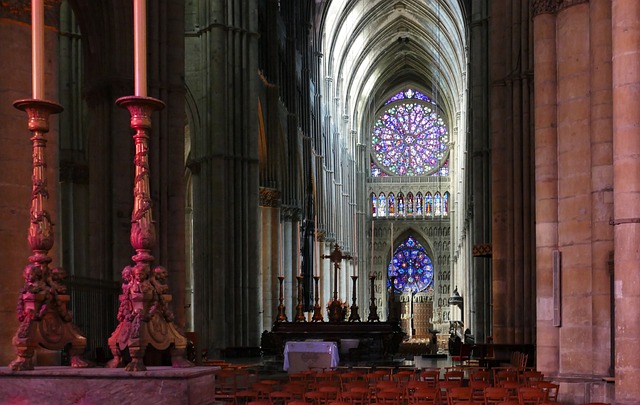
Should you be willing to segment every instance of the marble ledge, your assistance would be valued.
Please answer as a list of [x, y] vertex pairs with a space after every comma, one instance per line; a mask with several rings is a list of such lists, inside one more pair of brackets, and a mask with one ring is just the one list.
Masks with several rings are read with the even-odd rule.
[[215, 387], [215, 374], [219, 367], [172, 368], [168, 367], [148, 367], [147, 371], [128, 372], [123, 369], [99, 368], [76, 369], [69, 367], [43, 367], [30, 371], [13, 371], [6, 367], [0, 368], [0, 404], [28, 405], [45, 403], [49, 405], [77, 404], [88, 405], [128, 404], [179, 405], [203, 405], [215, 403], [212, 398]]

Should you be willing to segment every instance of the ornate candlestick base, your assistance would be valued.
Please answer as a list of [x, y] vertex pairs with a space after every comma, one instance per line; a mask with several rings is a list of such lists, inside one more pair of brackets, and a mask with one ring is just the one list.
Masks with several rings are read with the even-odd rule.
[[52, 350], [60, 350], [70, 344], [71, 367], [88, 367], [93, 365], [81, 358], [87, 344], [86, 339], [75, 325], [71, 322], [72, 318], [66, 307], [70, 299], [64, 282], [65, 272], [59, 268], [49, 269], [52, 259], [48, 255], [48, 251], [53, 247], [54, 239], [53, 225], [46, 207], [48, 197], [46, 171], [46, 158], [45, 154], [46, 144], [45, 134], [49, 131], [49, 115], [59, 113], [63, 110], [61, 106], [49, 101], [34, 99], [27, 99], [14, 102], [14, 106], [28, 114], [28, 128], [32, 133], [32, 188], [30, 212], [30, 225], [28, 231], [28, 242], [33, 253], [29, 258], [29, 263], [23, 270], [24, 285], [19, 292], [17, 315], [20, 325], [12, 340], [17, 356], [8, 367], [14, 371], [34, 370], [33, 356], [36, 349], [40, 347]]
[[280, 294], [279, 298], [278, 315], [276, 319], [277, 322], [285, 322], [288, 320], [285, 312], [284, 299], [283, 295], [284, 291], [283, 282], [285, 277], [283, 275], [279, 275], [278, 277], [279, 283], [279, 288]]
[[170, 349], [172, 367], [190, 367], [194, 365], [185, 358], [187, 339], [178, 331], [173, 323], [174, 316], [169, 306], [172, 299], [167, 282], [168, 272], [164, 267], [158, 266], [151, 270], [151, 264], [155, 258], [150, 254], [156, 240], [155, 226], [152, 217], [152, 202], [150, 194], [148, 144], [152, 112], [164, 108], [163, 101], [148, 97], [129, 96], [117, 99], [117, 105], [128, 109], [131, 116], [130, 125], [136, 132], [133, 137], [135, 142], [135, 151], [134, 204], [131, 222], [130, 243], [137, 253], [133, 256], [134, 266], [126, 266], [122, 272], [122, 293], [119, 298], [118, 325], [108, 341], [114, 359], [109, 362], [108, 367], [123, 367], [122, 351], [128, 347], [132, 361], [124, 367], [126, 371], [146, 371], [143, 359], [149, 345], [160, 351]]
[[314, 313], [312, 319], [313, 322], [323, 322], [324, 320], [322, 313], [322, 309], [319, 303], [319, 281], [320, 277], [318, 276], [314, 276], [313, 279], [314, 279], [315, 287], [315, 298]]
[[299, 275], [297, 277], [296, 275], [298, 290], [298, 303], [296, 307], [296, 315], [294, 321], [297, 322], [305, 322], [306, 320], [304, 315], [303, 306], [302, 301], [303, 303], [302, 290], [302, 282], [304, 278], [303, 276]]
[[370, 302], [368, 320], [369, 322], [380, 321], [377, 311], [374, 282], [376, 277], [374, 273], [372, 272], [369, 277], [370, 281]]
[[351, 276], [353, 283], [352, 305], [350, 308], [350, 312], [349, 321], [351, 322], [360, 321], [360, 317], [358, 313], [357, 299], [356, 294], [356, 282], [358, 278], [357, 274]]

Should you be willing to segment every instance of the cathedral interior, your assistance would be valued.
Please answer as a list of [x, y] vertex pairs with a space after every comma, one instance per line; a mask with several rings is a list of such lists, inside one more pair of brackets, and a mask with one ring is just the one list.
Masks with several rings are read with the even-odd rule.
[[[325, 309], [335, 299], [348, 310], [356, 299], [363, 322], [374, 303], [381, 321], [396, 317], [408, 339], [417, 342], [438, 330], [438, 350], [445, 350], [451, 324], [469, 330], [475, 342], [534, 346], [536, 368], [560, 382], [567, 404], [599, 400], [619, 404], [637, 404], [640, 393], [640, 269], [640, 1], [622, 0], [162, 0], [146, 4], [146, 75], [148, 95], [164, 103], [151, 117], [148, 150], [148, 201], [155, 229], [152, 263], [166, 267], [176, 325], [212, 357], [229, 348], [256, 348], [284, 312], [288, 323], [300, 315], [309, 323], [319, 303], [323, 323], [329, 320]], [[129, 114], [115, 100], [134, 94], [134, 17], [131, 0], [44, 0], [44, 89], [39, 98], [59, 104], [63, 110], [51, 116], [43, 164], [46, 210], [55, 228], [50, 267], [65, 269], [73, 321], [87, 337], [88, 358], [108, 350], [107, 340], [116, 327], [124, 269], [133, 264], [132, 212], [138, 191], [138, 144], [133, 140]], [[32, 97], [31, 2], [26, 0], [0, 1], [0, 192], [0, 258], [3, 265], [0, 289], [0, 360], [5, 365], [13, 360], [17, 296], [24, 283], [23, 270], [35, 253], [27, 241], [33, 216], [34, 160], [26, 114], [12, 103]], [[330, 257], [338, 246], [344, 258], [337, 264]]]

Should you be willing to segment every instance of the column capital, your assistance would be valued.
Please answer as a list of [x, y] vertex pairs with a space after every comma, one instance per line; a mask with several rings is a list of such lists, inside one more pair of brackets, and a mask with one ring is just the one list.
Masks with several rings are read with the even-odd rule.
[[535, 17], [541, 14], [553, 14], [557, 11], [558, 7], [558, 3], [563, 0], [533, 0], [531, 5], [532, 9], [532, 15]]
[[[6, 1], [0, 2], [0, 18], [5, 18], [30, 24], [31, 22], [31, 0], [10, 0]], [[49, 26], [58, 27], [59, 23], [59, 7], [62, 0], [44, 0], [45, 25]]]
[[558, 11], [561, 11], [572, 6], [584, 3], [589, 3], [589, 0], [558, 0]]

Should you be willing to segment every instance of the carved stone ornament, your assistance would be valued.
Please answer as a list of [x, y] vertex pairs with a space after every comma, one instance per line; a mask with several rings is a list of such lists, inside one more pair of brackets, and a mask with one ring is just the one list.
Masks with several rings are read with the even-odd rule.
[[584, 3], [588, 3], [590, 1], [588, 0], [558, 0], [558, 7], [557, 5], [558, 11], [559, 11], [563, 10], [572, 6]]
[[557, 10], [559, 0], [533, 0], [532, 5], [532, 14], [534, 17], [541, 14], [554, 14]]
[[[31, 24], [31, 0], [4, 0], [0, 2], [0, 18], [4, 18]], [[62, 0], [44, 0], [44, 7], [45, 25], [56, 27], [59, 25], [59, 6]]]
[[260, 207], [273, 207], [275, 208], [280, 207], [281, 203], [280, 196], [280, 191], [276, 189], [271, 188], [261, 187], [260, 190]]

